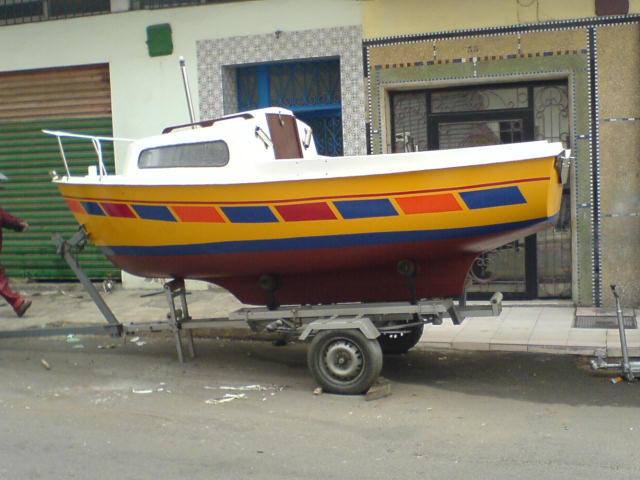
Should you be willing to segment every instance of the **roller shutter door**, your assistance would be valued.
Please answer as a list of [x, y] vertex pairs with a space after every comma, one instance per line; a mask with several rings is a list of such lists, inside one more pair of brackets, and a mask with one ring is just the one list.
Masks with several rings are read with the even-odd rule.
[[[28, 221], [32, 228], [21, 234], [5, 229], [3, 250], [0, 259], [11, 277], [45, 280], [64, 280], [75, 279], [73, 273], [56, 252], [50, 236], [56, 232], [68, 237], [77, 231], [78, 226], [50, 179], [49, 171], [64, 171], [56, 139], [42, 133], [42, 128], [108, 136], [112, 135], [109, 71], [108, 64], [75, 67], [0, 73], [0, 171], [9, 177], [9, 181], [0, 192], [0, 205], [11, 213]], [[73, 174], [85, 174], [88, 165], [96, 164], [95, 152], [89, 141], [64, 140], [65, 150]], [[91, 278], [98, 279], [120, 274], [95, 247], [88, 245], [79, 256], [80, 263]], [[109, 141], [103, 147], [108, 170], [113, 173], [113, 148]]]

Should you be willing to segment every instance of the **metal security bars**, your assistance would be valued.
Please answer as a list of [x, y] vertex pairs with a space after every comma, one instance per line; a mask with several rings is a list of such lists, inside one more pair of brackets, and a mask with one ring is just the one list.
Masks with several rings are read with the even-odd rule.
[[336, 59], [297, 61], [237, 67], [235, 71], [236, 77], [238, 111], [242, 111], [271, 106], [278, 106], [292, 110], [297, 117], [312, 127], [316, 146], [320, 155], [341, 156], [343, 151], [341, 104], [340, 61]]
[[40, 21], [61, 19], [106, 13], [110, 13], [111, 9], [110, 4], [110, 0], [0, 0], [0, 25], [5, 25], [36, 22]]
[[[217, 3], [225, 3], [220, 0], [131, 0], [131, 10], [148, 9], [155, 9], [179, 7], [186, 6], [201, 5]], [[230, 2], [234, 0], [226, 0]]]
[[[570, 139], [569, 90], [566, 81], [541, 81], [527, 83], [483, 85], [440, 89], [400, 90], [391, 92], [392, 124], [391, 149], [396, 152], [432, 150], [518, 142], [543, 139], [562, 142], [568, 148]], [[473, 264], [470, 274], [473, 284], [466, 290], [472, 297], [485, 296], [498, 289], [510, 298], [571, 298], [571, 239], [570, 188], [567, 184], [563, 193], [562, 209], [555, 227], [481, 255]]]
[[[0, 73], [0, 171], [9, 177], [4, 190], [0, 190], [0, 206], [29, 222], [29, 231], [19, 234], [5, 232], [1, 262], [11, 277], [50, 280], [74, 279], [73, 273], [57, 253], [51, 241], [52, 234], [73, 235], [78, 226], [66, 203], [51, 180], [49, 172], [53, 170], [61, 171], [62, 164], [56, 139], [43, 134], [42, 129], [71, 131], [94, 136], [112, 136], [111, 102], [108, 64]], [[69, 139], [64, 142], [71, 175], [84, 175], [90, 165], [95, 165], [95, 153], [91, 143], [81, 139]], [[94, 279], [104, 279], [111, 273], [115, 278], [119, 272], [95, 246], [88, 245], [78, 257], [88, 275]], [[102, 154], [105, 168], [111, 172], [115, 168], [112, 143], [103, 145]]]
[[237, 0], [132, 0], [128, 2], [120, 2], [116, 3], [112, 0], [0, 0], [0, 26], [79, 17], [101, 14], [111, 13], [112, 11], [154, 9], [204, 5], [220, 3], [230, 3]]

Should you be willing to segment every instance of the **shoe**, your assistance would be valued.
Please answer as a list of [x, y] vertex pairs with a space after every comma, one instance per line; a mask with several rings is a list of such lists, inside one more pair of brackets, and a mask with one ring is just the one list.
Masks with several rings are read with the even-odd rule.
[[26, 300], [16, 309], [16, 313], [18, 317], [22, 317], [26, 312], [30, 306], [31, 306], [32, 302], [28, 300]]

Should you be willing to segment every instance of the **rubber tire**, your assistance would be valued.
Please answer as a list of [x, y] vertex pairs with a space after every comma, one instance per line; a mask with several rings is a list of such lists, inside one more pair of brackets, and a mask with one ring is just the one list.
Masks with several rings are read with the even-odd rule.
[[407, 352], [416, 345], [422, 336], [424, 330], [423, 325], [419, 325], [412, 328], [401, 336], [393, 337], [383, 334], [378, 337], [378, 342], [380, 343], [381, 349], [384, 354], [402, 354]]
[[[308, 367], [313, 377], [325, 392], [349, 395], [361, 394], [366, 392], [377, 379], [381, 371], [383, 363], [383, 354], [377, 339], [367, 339], [359, 330], [351, 329], [327, 330], [319, 332], [312, 341], [307, 354]], [[326, 355], [333, 350], [334, 353], [342, 351], [345, 355], [361, 358], [361, 364], [356, 375], [351, 378], [342, 378], [332, 373], [325, 360]], [[334, 365], [337, 369], [341, 365]]]

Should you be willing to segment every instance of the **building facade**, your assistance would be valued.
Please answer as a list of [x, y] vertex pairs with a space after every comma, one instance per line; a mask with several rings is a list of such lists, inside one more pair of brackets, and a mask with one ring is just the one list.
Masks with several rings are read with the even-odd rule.
[[[85, 2], [83, 13], [63, 8], [64, 0], [25, 2], [12, 0], [0, 6], [0, 43], [13, 46], [9, 55], [0, 56], [0, 95], [5, 100], [0, 112], [0, 168], [13, 179], [2, 198], [4, 205], [30, 219], [34, 227], [27, 238], [8, 238], [6, 262], [11, 274], [39, 278], [59, 278], [66, 271], [47, 242], [52, 231], [70, 231], [73, 223], [48, 183], [47, 170], [58, 162], [54, 145], [47, 144], [38, 133], [42, 127], [134, 138], [159, 133], [164, 126], [189, 121], [177, 58], [185, 57], [196, 111], [202, 119], [273, 104], [290, 108], [314, 127], [322, 152], [331, 155], [421, 150], [543, 139], [562, 142], [575, 156], [559, 222], [556, 228], [481, 256], [471, 272], [471, 295], [500, 289], [515, 298], [564, 298], [586, 306], [612, 305], [609, 284], [620, 284], [627, 303], [640, 304], [640, 284], [634, 276], [640, 265], [640, 99], [635, 90], [640, 73], [640, 0], [492, 0], [487, 2], [394, 0], [114, 1]], [[110, 272], [99, 253], [91, 253], [85, 258], [97, 278]], [[122, 145], [108, 151], [116, 171], [124, 154]], [[85, 169], [92, 152], [77, 147], [78, 164]], [[7, 9], [18, 4], [41, 4], [34, 10]]]
[[640, 284], [634, 276], [640, 262], [638, 251], [640, 228], [639, 208], [640, 180], [639, 163], [640, 101], [636, 91], [640, 70], [640, 45], [639, 4], [626, 2], [519, 0], [475, 3], [455, 0], [429, 10], [422, 1], [403, 1], [404, 12], [397, 11], [395, 2], [372, 1], [365, 6], [364, 45], [368, 91], [369, 150], [374, 153], [410, 148], [418, 150], [541, 139], [560, 141], [573, 151], [575, 159], [557, 227], [480, 258], [471, 273], [475, 283], [469, 291], [501, 290], [526, 298], [571, 298], [578, 305], [612, 305], [609, 284], [619, 284], [625, 293], [627, 302], [640, 303]]

